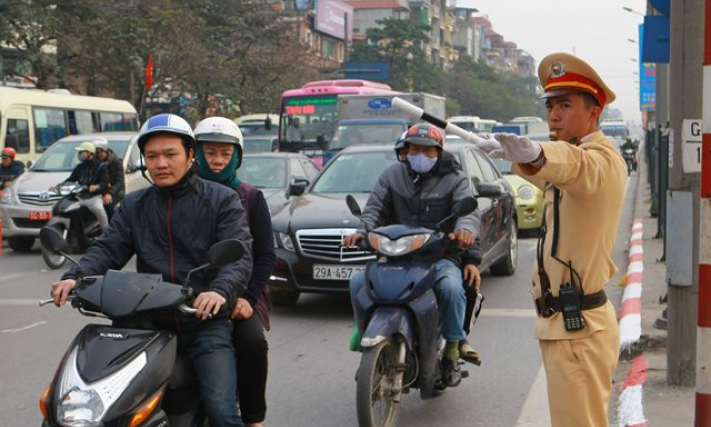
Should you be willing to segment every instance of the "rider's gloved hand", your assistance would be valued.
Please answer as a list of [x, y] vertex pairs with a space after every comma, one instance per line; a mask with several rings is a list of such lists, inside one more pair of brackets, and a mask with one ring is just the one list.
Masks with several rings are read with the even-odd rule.
[[66, 279], [53, 283], [52, 286], [51, 295], [54, 300], [55, 306], [59, 307], [65, 304], [70, 293], [74, 289], [76, 285], [76, 280], [70, 279]]
[[542, 153], [541, 147], [539, 143], [528, 138], [510, 133], [497, 133], [493, 135], [496, 140], [500, 142], [502, 148], [490, 151], [489, 156], [493, 158], [502, 158], [517, 163], [531, 163], [539, 159]]

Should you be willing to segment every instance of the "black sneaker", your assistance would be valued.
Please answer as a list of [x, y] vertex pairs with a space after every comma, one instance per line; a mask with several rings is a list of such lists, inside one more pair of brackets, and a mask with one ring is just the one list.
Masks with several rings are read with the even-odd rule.
[[442, 379], [444, 383], [447, 387], [454, 387], [458, 386], [461, 382], [462, 377], [461, 372], [458, 361], [446, 358], [441, 361], [442, 369]]

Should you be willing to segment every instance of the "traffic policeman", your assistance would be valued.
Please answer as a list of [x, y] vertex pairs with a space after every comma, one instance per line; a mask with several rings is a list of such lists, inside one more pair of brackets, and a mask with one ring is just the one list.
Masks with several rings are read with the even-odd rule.
[[604, 288], [618, 270], [611, 258], [623, 203], [626, 166], [615, 146], [599, 131], [598, 124], [602, 109], [616, 97], [591, 66], [575, 56], [564, 53], [555, 53], [542, 60], [538, 72], [547, 108], [547, 119], [552, 136], [550, 142], [538, 142], [512, 134], [496, 134], [480, 146], [492, 157], [502, 157], [514, 162], [514, 172], [545, 190], [546, 218], [539, 242], [537, 262], [534, 268], [532, 292], [538, 315], [534, 334], [539, 341], [546, 372], [552, 427], [608, 427], [607, 416], [613, 373], [617, 366], [619, 350], [619, 332], [614, 308], [605, 295]]

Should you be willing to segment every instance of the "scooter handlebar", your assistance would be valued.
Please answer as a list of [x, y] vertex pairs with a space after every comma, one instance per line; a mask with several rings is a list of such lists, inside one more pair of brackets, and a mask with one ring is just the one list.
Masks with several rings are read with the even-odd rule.
[[[193, 308], [189, 306], [185, 303], [182, 303], [177, 306], [178, 310], [182, 312], [187, 314], [196, 315], [198, 311], [198, 310]], [[212, 319], [213, 315], [211, 313], [208, 315], [208, 319]]]

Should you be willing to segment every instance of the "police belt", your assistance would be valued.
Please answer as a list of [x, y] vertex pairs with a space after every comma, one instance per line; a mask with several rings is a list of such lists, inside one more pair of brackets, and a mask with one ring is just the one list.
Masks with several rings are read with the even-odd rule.
[[[561, 311], [562, 309], [559, 298], [551, 295], [553, 294], [547, 294], [547, 297], [543, 296], [536, 299], [534, 301], [538, 315], [547, 318], [551, 317], [554, 314]], [[588, 310], [597, 308], [605, 304], [608, 299], [603, 289], [599, 291], [585, 296], [584, 295], [582, 305], [582, 310]]]

